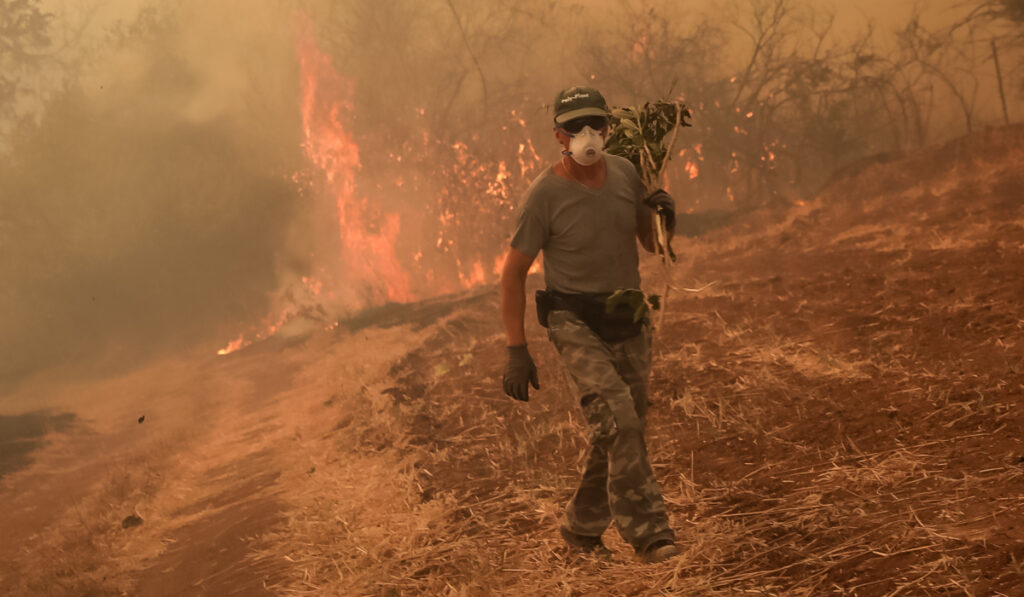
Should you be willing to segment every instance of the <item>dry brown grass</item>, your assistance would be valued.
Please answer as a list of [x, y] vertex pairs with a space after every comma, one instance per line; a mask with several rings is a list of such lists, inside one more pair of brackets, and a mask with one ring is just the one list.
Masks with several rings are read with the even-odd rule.
[[131, 567], [122, 565], [118, 560], [130, 556], [137, 556], [125, 542], [126, 532], [120, 524], [132, 512], [148, 520], [150, 513], [146, 506], [164, 485], [163, 467], [172, 451], [168, 443], [160, 442], [148, 449], [125, 456], [115, 457], [106, 463], [88, 491], [55, 519], [47, 521], [23, 548], [11, 563], [19, 573], [5, 589], [10, 595], [120, 595], [131, 586]]
[[[991, 435], [987, 433], [954, 436], [876, 451], [862, 450], [852, 438], [839, 438], [825, 453], [806, 444], [795, 450], [762, 401], [765, 385], [789, 383], [782, 374], [735, 380], [735, 394], [704, 394], [699, 387], [688, 388], [663, 404], [685, 417], [674, 424], [663, 416], [658, 438], [698, 435], [725, 450], [730, 439], [752, 438], [786, 447], [790, 456], [767, 459], [744, 475], [708, 477], [704, 455], [669, 461], [671, 448], [652, 439], [652, 454], [684, 553], [678, 559], [658, 566], [640, 566], [620, 539], [609, 533], [607, 543], [618, 553], [611, 562], [569, 554], [555, 534], [557, 519], [575, 480], [574, 464], [583, 458], [582, 427], [566, 402], [573, 389], [563, 369], [545, 376], [545, 402], [525, 409], [492, 397], [494, 390], [480, 392], [475, 380], [482, 371], [453, 365], [431, 379], [411, 401], [395, 405], [391, 394], [368, 389], [357, 396], [361, 407], [341, 405], [341, 411], [358, 412], [351, 429], [377, 429], [369, 445], [342, 430], [328, 436], [339, 454], [317, 481], [286, 532], [276, 539], [303, 575], [277, 589], [286, 594], [382, 595], [548, 595], [633, 594], [698, 595], [941, 594], [971, 586], [969, 567], [977, 542], [949, 530], [982, 521], [957, 510], [971, 501], [974, 489], [1019, 483], [1022, 471], [1012, 466], [997, 467], [969, 480], [951, 473], [943, 455], [948, 447]], [[850, 371], [834, 364], [792, 365], [806, 347], [778, 343], [778, 336], [760, 337], [742, 326], [731, 331], [722, 326], [722, 336], [749, 347], [752, 335], [772, 346], [741, 353], [750, 363], [767, 363], [815, 379], [843, 378]], [[1002, 405], [947, 400], [934, 416], [955, 422], [961, 410], [982, 415], [1004, 413]], [[714, 370], [716, 361], [701, 357], [697, 343], [688, 343], [664, 360], [665, 368], [684, 361]], [[446, 355], [428, 340], [415, 357], [393, 373], [400, 376]], [[456, 326], [471, 334], [484, 313], [461, 313]], [[476, 342], [472, 362], [487, 362], [486, 354], [501, 348]], [[1022, 512], [1024, 501], [1006, 499], [996, 515]], [[437, 333], [437, 345], [451, 341], [451, 329]], [[457, 352], [447, 356], [453, 364], [467, 359]]]

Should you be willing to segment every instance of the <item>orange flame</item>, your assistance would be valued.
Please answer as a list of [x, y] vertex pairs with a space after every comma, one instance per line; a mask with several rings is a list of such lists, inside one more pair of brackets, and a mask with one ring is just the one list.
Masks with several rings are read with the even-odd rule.
[[[504, 264], [508, 255], [508, 251], [506, 251], [496, 257], [494, 261], [494, 265], [492, 271], [494, 275], [500, 277], [504, 268]], [[539, 254], [537, 259], [535, 259], [528, 271], [528, 274], [532, 274], [543, 273], [543, 264]]]
[[[387, 302], [405, 302], [493, 282], [500, 274], [503, 255], [496, 257], [493, 269], [487, 267], [495, 253], [502, 252], [501, 233], [494, 232], [494, 224], [510, 216], [516, 200], [541, 163], [522, 114], [512, 111], [510, 125], [501, 129], [510, 136], [509, 154], [484, 160], [465, 141], [434, 139], [424, 127], [421, 147], [411, 140], [389, 154], [395, 162], [410, 166], [391, 182], [375, 181], [375, 201], [371, 204], [360, 192], [361, 153], [351, 127], [354, 108], [352, 83], [338, 72], [330, 56], [319, 48], [312, 20], [299, 12], [295, 21], [295, 45], [300, 77], [300, 106], [303, 138], [302, 147], [311, 166], [292, 176], [297, 193], [337, 223], [336, 248], [315, 254], [316, 276], [305, 276], [280, 290], [272, 299], [275, 306], [264, 320], [217, 352], [226, 355], [273, 334], [295, 316], [311, 316], [317, 320], [325, 318], [324, 300], [348, 310]], [[423, 219], [421, 210], [406, 219], [380, 206], [376, 199], [399, 201], [404, 197], [437, 196], [431, 219]], [[430, 176], [424, 176], [411, 152], [436, 152], [444, 158]], [[410, 271], [401, 267], [396, 243], [400, 233], [409, 256]], [[487, 230], [484, 237], [465, 237], [480, 229]], [[542, 271], [539, 259], [529, 271]], [[416, 108], [417, 115], [423, 117], [426, 109]], [[330, 329], [338, 324], [323, 322]]]
[[696, 179], [699, 175], [699, 169], [698, 165], [694, 162], [688, 161], [684, 168], [688, 175], [689, 179]]
[[399, 214], [383, 214], [375, 231], [369, 225], [374, 218], [366, 199], [357, 198], [355, 176], [360, 167], [359, 150], [347, 128], [347, 120], [353, 108], [351, 101], [352, 85], [337, 72], [330, 57], [317, 47], [312, 23], [304, 18], [297, 43], [302, 93], [301, 109], [304, 138], [303, 147], [310, 162], [322, 171], [325, 182], [325, 192], [335, 200], [341, 245], [340, 261], [344, 268], [341, 274], [346, 286], [358, 293], [361, 287], [370, 290], [371, 302], [391, 301], [404, 302], [411, 300], [408, 276], [398, 263], [395, 253], [395, 241], [401, 229]]
[[238, 350], [247, 344], [244, 338], [241, 334], [239, 337], [234, 340], [230, 341], [227, 346], [217, 351], [217, 355], [224, 355], [229, 354]]
[[471, 267], [471, 272], [467, 275], [462, 272], [462, 267], [461, 262], [458, 263], [459, 267], [459, 271], [458, 273], [461, 285], [464, 289], [468, 289], [478, 285], [486, 283], [487, 279], [482, 263], [479, 261], [475, 261]]

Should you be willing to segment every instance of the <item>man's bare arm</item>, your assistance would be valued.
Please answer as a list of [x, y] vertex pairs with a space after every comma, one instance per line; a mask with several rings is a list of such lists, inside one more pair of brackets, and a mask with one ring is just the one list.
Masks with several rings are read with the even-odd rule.
[[526, 277], [535, 258], [529, 256], [514, 248], [510, 248], [503, 267], [501, 279], [502, 293], [502, 315], [507, 337], [507, 346], [518, 346], [526, 343], [524, 322], [526, 301], [525, 290]]

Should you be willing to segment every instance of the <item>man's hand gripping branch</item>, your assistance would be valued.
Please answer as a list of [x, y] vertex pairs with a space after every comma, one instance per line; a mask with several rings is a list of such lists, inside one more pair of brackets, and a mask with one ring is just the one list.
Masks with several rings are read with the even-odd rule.
[[664, 189], [657, 189], [645, 198], [644, 202], [652, 211], [655, 216], [654, 226], [657, 234], [653, 240], [656, 242], [656, 253], [663, 255], [663, 259], [668, 258], [675, 262], [675, 255], [671, 247], [671, 241], [674, 234], [676, 217], [675, 212], [675, 201]]

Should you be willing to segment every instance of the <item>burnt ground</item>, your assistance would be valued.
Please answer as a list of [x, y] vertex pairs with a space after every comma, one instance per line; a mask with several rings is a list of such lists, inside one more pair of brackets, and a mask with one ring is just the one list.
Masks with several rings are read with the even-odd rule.
[[54, 431], [60, 432], [72, 425], [75, 417], [73, 413], [52, 414], [47, 412], [30, 412], [22, 414], [7, 416], [0, 415], [0, 477], [22, 469], [30, 464], [30, 454], [41, 446], [47, 433]]
[[[431, 595], [1024, 595], [1024, 286], [1024, 128], [990, 130], [928, 151], [863, 165], [839, 176], [818, 197], [785, 213], [755, 213], [700, 238], [679, 238], [666, 311], [658, 315], [647, 440], [683, 554], [661, 565], [642, 565], [612, 530], [605, 537], [615, 556], [606, 561], [567, 552], [557, 534], [557, 519], [577, 480], [585, 433], [571, 383], [542, 331], [531, 318], [527, 332], [542, 384], [525, 406], [502, 397], [499, 379], [505, 360], [496, 288], [448, 301], [383, 310], [377, 326], [361, 320], [298, 343], [256, 346], [226, 358], [162, 374], [155, 369], [130, 378], [132, 391], [157, 405], [171, 378], [180, 401], [194, 388], [218, 399], [203, 403], [201, 420], [185, 418], [141, 449], [98, 426], [102, 411], [79, 412], [67, 435], [82, 427], [108, 439], [103, 452], [118, 462], [116, 474], [76, 495], [77, 515], [54, 508], [53, 524], [34, 535], [23, 532], [6, 578], [22, 594], [222, 594], [249, 587], [238, 594]], [[33, 480], [61, 478], [61, 447], [77, 443], [55, 440], [34, 454], [35, 464], [0, 480], [0, 491], [24, 490]], [[649, 291], [664, 293], [665, 273], [649, 258], [643, 268]], [[126, 530], [118, 522], [133, 510], [146, 522]], [[55, 401], [52, 412], [67, 412], [71, 403]]]

